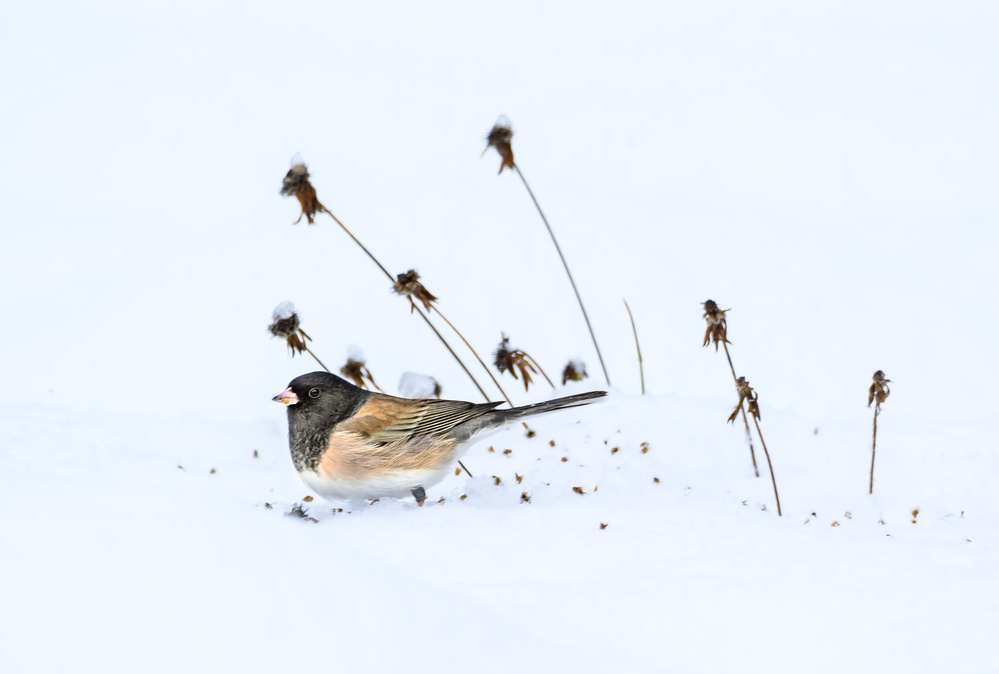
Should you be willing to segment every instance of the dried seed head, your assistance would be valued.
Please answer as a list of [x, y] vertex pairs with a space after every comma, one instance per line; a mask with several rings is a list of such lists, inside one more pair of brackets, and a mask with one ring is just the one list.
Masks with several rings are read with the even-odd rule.
[[301, 161], [297, 154], [291, 166], [283, 180], [281, 192], [283, 196], [291, 196], [298, 192], [309, 181], [310, 175], [306, 165]]
[[[501, 374], [508, 370], [515, 379], [522, 378], [526, 392], [533, 381], [531, 374], [537, 374], [540, 368], [534, 359], [525, 352], [519, 349], [511, 349], [509, 345], [509, 339], [506, 335], [501, 333], [501, 341], [494, 352], [494, 365]], [[517, 377], [519, 370], [521, 377]]]
[[[494, 364], [501, 374], [508, 370], [513, 370], [513, 352], [509, 346], [509, 338], [503, 333], [501, 333], [501, 341], [494, 352]], [[512, 374], [516, 379], [516, 373]]]
[[328, 212], [326, 208], [318, 201], [317, 194], [309, 179], [310, 175], [307, 167], [297, 154], [292, 161], [292, 165], [283, 180], [281, 194], [286, 197], [294, 195], [300, 202], [302, 213], [293, 225], [299, 223], [303, 214], [307, 219], [309, 224], [314, 224], [314, 217], [317, 212]]
[[744, 401], [748, 401], [748, 411], [757, 421], [761, 419], [758, 404], [758, 396], [748, 382], [745, 377], [739, 377], [736, 381], [736, 387], [739, 394], [739, 402], [728, 419], [728, 422], [733, 423], [742, 407]]
[[272, 323], [267, 327], [272, 336], [285, 339], [292, 356], [307, 351], [306, 340], [311, 341], [311, 339], [300, 326], [300, 319], [296, 312], [293, 303], [286, 301], [276, 306], [272, 313]]
[[487, 145], [486, 149], [483, 154], [491, 147], [496, 149], [502, 160], [499, 172], [501, 174], [505, 167], [513, 170], [515, 167], [514, 158], [511, 143], [513, 131], [509, 121], [505, 116], [500, 116], [486, 137]]
[[313, 523], [318, 523], [317, 519], [310, 516], [301, 504], [296, 503], [289, 512], [284, 513], [288, 516], [298, 517]]
[[356, 357], [348, 357], [346, 363], [341, 367], [340, 372], [342, 376], [361, 388], [368, 389], [368, 383], [372, 387], [380, 391], [364, 361], [358, 354]]
[[888, 386], [891, 380], [887, 379], [883, 371], [879, 370], [873, 374], [873, 382], [869, 390], [869, 407], [876, 399], [878, 408], [881, 403], [885, 402], [890, 393], [890, 389]]
[[562, 375], [562, 383], [563, 387], [569, 381], [581, 381], [589, 376], [586, 371], [585, 364], [582, 360], [574, 359], [570, 359], [564, 369]]
[[393, 286], [393, 291], [397, 294], [404, 296], [411, 297], [421, 302], [426, 310], [429, 311], [433, 302], [439, 299], [430, 293], [419, 281], [420, 277], [416, 271], [412, 269], [404, 273], [397, 275], [397, 279]]
[[727, 324], [725, 314], [730, 310], [720, 310], [716, 302], [710, 299], [702, 303], [704, 310], [703, 318], [707, 321], [707, 327], [702, 346], [706, 346], [713, 341], [717, 352], [719, 343], [730, 343], [727, 339]]
[[521, 497], [520, 499], [522, 503], [530, 503], [531, 501], [531, 497], [529, 493], [525, 491], [526, 492], [522, 492]]

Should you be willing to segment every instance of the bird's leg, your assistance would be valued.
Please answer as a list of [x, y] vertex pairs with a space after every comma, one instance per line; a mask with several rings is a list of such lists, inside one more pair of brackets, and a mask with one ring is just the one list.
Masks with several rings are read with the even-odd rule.
[[413, 495], [417, 502], [418, 506], [422, 507], [426, 499], [426, 494], [424, 489], [422, 486], [418, 486], [411, 490]]

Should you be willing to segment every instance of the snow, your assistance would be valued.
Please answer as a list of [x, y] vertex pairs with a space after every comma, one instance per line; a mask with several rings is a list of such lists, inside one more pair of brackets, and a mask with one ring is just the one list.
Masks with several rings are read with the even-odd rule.
[[351, 344], [347, 346], [346, 352], [347, 354], [347, 359], [357, 361], [362, 363], [365, 361], [363, 348], [356, 344]]
[[[19, 4], [0, 26], [0, 58], [13, 66], [2, 80], [0, 303], [0, 568], [0, 672], [344, 669], [371, 671], [981, 672], [999, 671], [992, 635], [999, 620], [999, 525], [995, 310], [999, 128], [994, 5], [718, 3], [430, 3], [243, 5], [182, 0], [168, 8], [56, 2]], [[440, 381], [446, 398], [481, 401], [479, 391], [382, 274], [327, 214], [293, 227], [299, 203], [276, 195], [293, 152], [303, 152], [320, 199], [393, 274], [412, 268], [487, 364], [502, 331], [555, 376], [570, 356], [586, 360], [590, 377], [555, 390], [495, 374], [516, 405], [598, 388], [611, 390], [606, 404], [541, 416], [474, 446], [463, 461], [476, 477], [452, 474], [428, 492], [428, 502], [329, 503], [310, 496], [288, 457], [284, 409], [269, 398], [316, 365], [264, 331], [268, 309], [287, 300], [300, 307], [311, 350], [336, 372], [350, 345], [359, 345], [380, 385], [417, 371]], [[732, 362], [757, 391], [783, 512], [779, 518], [761, 445], [755, 479], [741, 422], [724, 423], [736, 400], [726, 354], [700, 347], [705, 298], [726, 307]], [[520, 179], [482, 149], [499, 112], [514, 124], [514, 154], [551, 223], [587, 307], [611, 380], [608, 388], [563, 269]], [[867, 494], [872, 417], [866, 390], [878, 368], [893, 381], [879, 420], [874, 495]], [[495, 401], [500, 394], [459, 339], [434, 315], [434, 322]], [[639, 329], [648, 395], [643, 397], [625, 297]], [[287, 514], [298, 504], [315, 522]]]
[[274, 322], [289, 318], [297, 313], [294, 304], [290, 301], [283, 301], [274, 308], [272, 312], [272, 322]]
[[436, 390], [438, 384], [434, 378], [429, 376], [410, 372], [406, 372], [401, 375], [398, 390], [400, 396], [408, 398], [432, 398], [437, 397]]

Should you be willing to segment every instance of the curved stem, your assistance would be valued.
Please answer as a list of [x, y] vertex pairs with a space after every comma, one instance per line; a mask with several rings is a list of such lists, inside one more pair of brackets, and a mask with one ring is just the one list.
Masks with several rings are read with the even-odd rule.
[[396, 281], [387, 270], [373, 255], [350, 231], [333, 213], [327, 210], [326, 212], [369, 257], [383, 272], [386, 275], [390, 282], [394, 283]]
[[409, 297], [412, 309], [416, 311], [438, 337], [473, 382], [486, 401], [490, 402], [491, 400], [465, 365], [425, 314], [415, 303], [411, 297]]
[[552, 239], [569, 279], [584, 317], [588, 329], [595, 348], [608, 386], [610, 386], [609, 377], [593, 330], [580, 295], [559, 245], [551, 228], [537, 200], [518, 166], [514, 165], [515, 168], [537, 209]]
[[642, 395], [645, 395], [645, 387], [643, 362], [635, 324], [632, 313], [626, 299], [623, 299], [625, 305], [631, 322], [635, 339], [641, 380], [641, 389]]
[[330, 373], [331, 372], [322, 362], [311, 350], [307, 345], [305, 349], [316, 361], [323, 369]]
[[[759, 475], [750, 429], [745, 411], [740, 400], [740, 409], [745, 426], [747, 437], [747, 441], [749, 445], [755, 475], [758, 479]], [[734, 380], [737, 384], [737, 378], [727, 346], [726, 342], [722, 342]]]
[[524, 353], [525, 358], [534, 365], [554, 390], [556, 388], [551, 379], [549, 378], [540, 365], [534, 358], [525, 352]]
[[477, 352], [458, 330], [442, 313], [437, 306], [431, 304], [431, 307], [444, 322], [454, 331], [473, 354], [481, 365], [509, 405], [514, 408], [514, 405], [501, 386], [489, 368], [479, 356]]
[[768, 451], [759, 426], [758, 422], [754, 416], [754, 425], [755, 425], [763, 447], [770, 471], [775, 494], [776, 504], [777, 502], [778, 515], [782, 516], [778, 492], [774, 473]]
[[876, 445], [877, 423], [877, 419], [879, 415], [880, 407], [880, 403], [877, 403], [875, 407], [873, 426], [872, 455], [870, 478], [869, 494], [873, 494], [873, 481]]
[[[380, 388], [374, 380], [372, 375], [371, 375], [370, 371], [367, 371], [367, 375], [368, 379], [374, 388], [378, 391], [384, 394], [386, 392]], [[364, 369], [367, 370], [367, 368]]]

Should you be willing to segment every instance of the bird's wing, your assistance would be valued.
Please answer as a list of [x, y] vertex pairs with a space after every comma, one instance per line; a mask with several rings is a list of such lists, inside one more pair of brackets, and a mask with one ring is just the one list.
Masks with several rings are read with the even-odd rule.
[[338, 426], [337, 430], [358, 433], [367, 437], [372, 444], [381, 444], [424, 435], [445, 435], [460, 425], [485, 414], [499, 406], [502, 402], [478, 404], [460, 401], [434, 400], [412, 400], [379, 396], [370, 400], [349, 419]]

